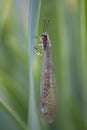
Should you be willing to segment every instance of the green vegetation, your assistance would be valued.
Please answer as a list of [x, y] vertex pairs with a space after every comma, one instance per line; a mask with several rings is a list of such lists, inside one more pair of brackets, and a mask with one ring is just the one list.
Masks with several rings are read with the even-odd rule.
[[[25, 9], [22, 3], [24, 1], [9, 0], [0, 0], [0, 130], [28, 130], [45, 130], [87, 130], [87, 0], [55, 0], [51, 1], [47, 0], [30, 0], [29, 6], [29, 10], [26, 10], [28, 3], [27, 3]], [[34, 46], [39, 43], [34, 37], [39, 35], [40, 36], [42, 32], [43, 24], [43, 20], [44, 16], [46, 19], [50, 19], [50, 22], [47, 31], [50, 37], [52, 46], [51, 48], [52, 52], [52, 57], [55, 75], [56, 76], [58, 95], [58, 110], [53, 124], [49, 125], [41, 116], [40, 111], [39, 98], [39, 94], [41, 71], [41, 65], [42, 57], [36, 55], [34, 50]], [[29, 11], [29, 20], [27, 15], [23, 11]], [[28, 26], [27, 23], [27, 18], [28, 20]]]

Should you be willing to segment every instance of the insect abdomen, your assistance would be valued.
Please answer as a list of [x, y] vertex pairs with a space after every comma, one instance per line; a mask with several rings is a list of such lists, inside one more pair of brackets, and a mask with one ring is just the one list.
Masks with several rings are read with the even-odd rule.
[[44, 63], [43, 67], [42, 74], [41, 91], [41, 94], [40, 92], [41, 96], [41, 112], [45, 119], [50, 123], [52, 123], [54, 119], [56, 111], [57, 100], [56, 95], [56, 86], [55, 79], [52, 66], [50, 54], [50, 50], [46, 50], [44, 56], [43, 65]]

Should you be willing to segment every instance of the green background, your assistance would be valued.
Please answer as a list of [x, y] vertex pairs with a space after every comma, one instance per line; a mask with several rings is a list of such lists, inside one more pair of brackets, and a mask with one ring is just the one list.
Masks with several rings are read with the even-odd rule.
[[[31, 1], [25, 0], [0, 0], [0, 130], [54, 130], [87, 130], [87, 1], [85, 0], [29, 0]], [[43, 24], [43, 20], [44, 16], [47, 19], [51, 19], [47, 29], [48, 34], [49, 34], [52, 46], [51, 48], [53, 65], [56, 79], [57, 83], [58, 103], [58, 108], [55, 119], [53, 124], [49, 125], [41, 116], [40, 112], [39, 97], [40, 81], [41, 73], [42, 57], [36, 55], [34, 48], [40, 42], [33, 37], [40, 36], [42, 32]]]

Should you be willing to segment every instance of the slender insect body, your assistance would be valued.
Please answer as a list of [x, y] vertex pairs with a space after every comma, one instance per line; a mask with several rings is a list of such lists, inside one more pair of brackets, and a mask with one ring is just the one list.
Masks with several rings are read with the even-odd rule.
[[[43, 32], [40, 38], [41, 44], [40, 44], [36, 47], [35, 48], [37, 52], [37, 55], [39, 55], [43, 56], [42, 72], [42, 76], [40, 90], [40, 106], [41, 112], [43, 116], [47, 121], [48, 123], [52, 123], [54, 120], [56, 114], [57, 104], [57, 100], [56, 87], [56, 83], [54, 74], [53, 69], [51, 55], [51, 51], [50, 46], [51, 48], [51, 42], [49, 36], [45, 31], [44, 34]], [[49, 22], [49, 19], [46, 24], [46, 21], [44, 21], [44, 25], [43, 30], [46, 30]]]
[[[50, 42], [50, 40], [48, 38], [48, 33], [47, 36], [47, 40], [43, 40], [42, 43], [43, 41], [43, 49], [44, 47], [43, 56], [43, 62], [42, 73], [42, 77], [40, 90], [41, 102], [40, 104], [41, 108], [41, 112], [45, 119], [50, 123], [52, 123], [54, 119], [56, 111], [56, 103], [57, 105], [56, 96], [56, 90], [55, 85], [56, 87], [55, 79], [53, 71], [52, 63], [51, 58]], [[45, 48], [44, 46], [45, 43]]]

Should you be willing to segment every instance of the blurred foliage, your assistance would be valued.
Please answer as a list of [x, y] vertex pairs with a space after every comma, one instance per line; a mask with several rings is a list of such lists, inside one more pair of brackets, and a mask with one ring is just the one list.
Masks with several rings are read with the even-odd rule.
[[[10, 130], [12, 129], [12, 125], [13, 123], [14, 130], [27, 128], [26, 127], [27, 123], [28, 97], [28, 77], [29, 79], [28, 72], [28, 59], [27, 40], [27, 33], [26, 28], [24, 25], [23, 17], [21, 13], [20, 15], [21, 10], [20, 6], [18, 6], [18, 2], [17, 1], [9, 0], [3, 0], [1, 1], [0, 2], [0, 130]], [[5, 127], [5, 123], [6, 121], [7, 125]]]
[[[58, 109], [55, 121], [51, 126], [41, 117], [39, 107], [39, 91], [40, 83], [41, 63], [42, 57], [34, 56], [34, 58], [30, 56], [33, 61], [33, 78], [35, 93], [33, 100], [34, 100], [35, 106], [28, 115], [28, 106], [32, 106], [32, 101], [28, 103], [28, 97], [30, 98], [33, 94], [29, 94], [30, 90], [33, 86], [29, 87], [29, 67], [30, 67], [28, 59], [28, 51], [33, 51], [35, 50], [28, 50], [28, 44], [27, 46], [28, 36], [28, 29], [27, 21], [28, 15], [26, 15], [26, 8], [28, 8], [28, 0], [0, 0], [0, 130], [21, 130], [27, 129], [28, 119], [29, 118], [29, 123], [34, 125], [39, 122], [41, 130], [58, 130], [56, 129], [63, 130], [87, 130], [87, 0], [56, 0], [52, 1], [46, 0], [41, 0], [40, 14], [38, 26], [38, 34], [36, 35], [41, 35], [43, 26], [43, 16], [47, 19], [50, 18], [50, 23], [48, 27], [47, 32], [49, 33], [52, 44], [52, 57], [54, 69], [55, 74], [57, 82], [58, 98]], [[30, 17], [31, 19], [36, 20], [36, 16], [38, 6], [33, 8], [33, 12]], [[28, 117], [29, 115], [31, 116], [38, 111], [38, 113], [36, 113], [38, 121], [36, 123], [34, 117], [30, 118]], [[34, 20], [34, 27], [32, 22], [32, 28], [34, 31], [36, 25]], [[38, 11], [38, 17], [39, 15], [39, 9]], [[32, 42], [30, 48], [33, 44]], [[39, 2], [38, 0], [35, 2]]]

